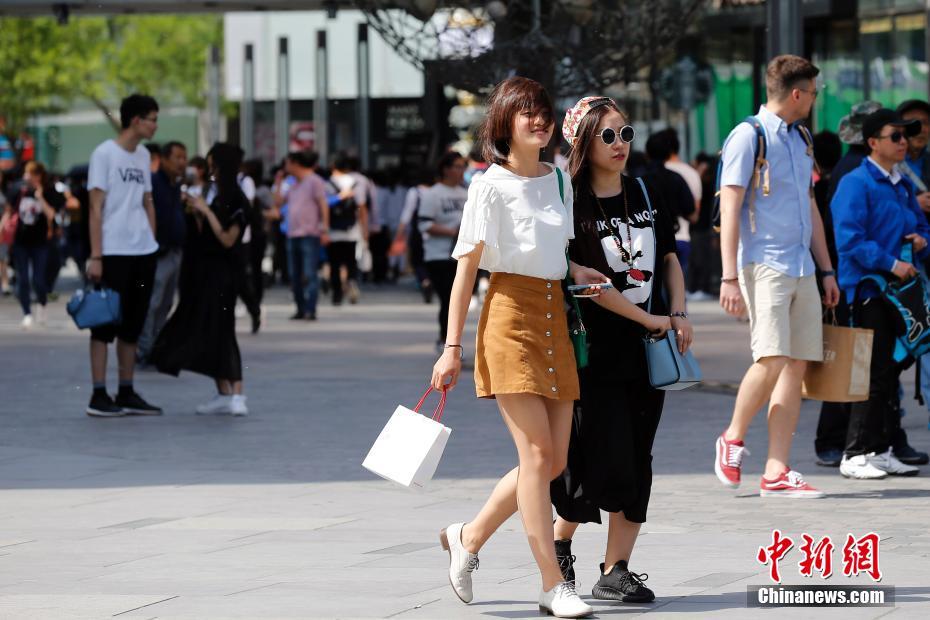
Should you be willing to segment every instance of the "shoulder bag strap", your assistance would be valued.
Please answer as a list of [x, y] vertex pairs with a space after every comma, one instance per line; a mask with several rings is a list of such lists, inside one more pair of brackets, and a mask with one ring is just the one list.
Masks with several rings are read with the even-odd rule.
[[[654, 220], [655, 214], [653, 210], [647, 189], [641, 177], [637, 177], [637, 181], [641, 187], [649, 213], [649, 219], [653, 235], [653, 242], [654, 270], [659, 269], [659, 264]], [[650, 294], [647, 306], [647, 313], [651, 314], [652, 300], [656, 292], [654, 285]], [[655, 278], [653, 273], [653, 285], [655, 282]], [[631, 221], [628, 225], [632, 225]]]
[[[580, 307], [576, 298], [572, 295], [570, 291], [566, 291], [577, 317], [583, 328], [583, 322]], [[557, 177], [560, 197], [564, 207], [564, 182], [561, 169], [557, 166], [555, 166], [555, 170]], [[570, 276], [570, 261], [567, 246], [565, 252], [567, 270], [565, 278], [565, 282], [569, 284], [573, 282]]]

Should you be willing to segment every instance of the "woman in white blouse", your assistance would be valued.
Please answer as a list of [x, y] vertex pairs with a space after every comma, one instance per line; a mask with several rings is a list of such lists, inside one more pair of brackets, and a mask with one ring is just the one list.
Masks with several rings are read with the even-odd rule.
[[608, 282], [600, 272], [567, 262], [566, 246], [574, 235], [570, 179], [552, 166], [540, 162], [540, 151], [549, 143], [554, 127], [551, 101], [540, 83], [516, 76], [497, 85], [490, 95], [486, 120], [479, 135], [486, 159], [494, 164], [470, 186], [458, 238], [452, 257], [459, 260], [451, 296], [446, 347], [433, 369], [432, 384], [437, 389], [455, 387], [461, 371], [462, 332], [476, 274], [479, 268], [493, 273], [478, 328], [475, 376], [477, 396], [495, 399], [514, 440], [520, 464], [501, 479], [478, 515], [471, 522], [451, 524], [440, 533], [441, 543], [450, 555], [449, 581], [458, 597], [466, 604], [473, 599], [471, 574], [478, 566], [478, 550], [519, 506], [529, 543], [542, 575], [540, 609], [559, 617], [584, 617], [594, 611], [576, 595], [573, 582], [564, 581], [554, 553], [549, 484], [565, 468], [574, 400], [579, 397], [578, 377], [565, 317], [561, 281], [569, 270], [576, 283]]

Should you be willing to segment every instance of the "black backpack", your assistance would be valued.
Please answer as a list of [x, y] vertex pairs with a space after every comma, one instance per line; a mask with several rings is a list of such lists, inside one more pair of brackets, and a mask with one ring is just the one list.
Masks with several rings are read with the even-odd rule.
[[[748, 123], [753, 127], [756, 136], [755, 161], [753, 174], [748, 187], [749, 195], [750, 220], [752, 232], [755, 233], [755, 215], [754, 206], [756, 190], [761, 188], [764, 196], [770, 195], [769, 166], [767, 159], [767, 141], [765, 131], [758, 116], [748, 116], [740, 123]], [[723, 161], [723, 148], [719, 154], [715, 186], [715, 192], [711, 223], [714, 230], [720, 233], [720, 204], [721, 180]], [[813, 152], [813, 138], [808, 128], [798, 122], [795, 126], [807, 145], [807, 153], [814, 162], [814, 171], [819, 171]]]
[[357, 219], [358, 206], [353, 195], [345, 198], [340, 198], [341, 191], [337, 185], [330, 181], [329, 182], [331, 193], [328, 199], [330, 220], [329, 225], [331, 230], [342, 231], [350, 230], [355, 224]]

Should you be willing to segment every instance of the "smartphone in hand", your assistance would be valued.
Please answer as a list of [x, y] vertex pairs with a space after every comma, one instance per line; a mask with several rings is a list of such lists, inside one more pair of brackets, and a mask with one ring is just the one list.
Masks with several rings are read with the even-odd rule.
[[599, 296], [602, 292], [613, 288], [612, 283], [607, 282], [605, 283], [582, 284], [570, 285], [567, 287], [569, 292], [573, 297], [580, 298], [587, 298]]

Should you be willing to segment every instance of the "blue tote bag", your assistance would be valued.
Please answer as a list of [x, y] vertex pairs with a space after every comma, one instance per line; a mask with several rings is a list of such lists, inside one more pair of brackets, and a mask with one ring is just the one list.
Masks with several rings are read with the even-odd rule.
[[120, 296], [118, 292], [106, 288], [96, 289], [78, 289], [69, 301], [66, 308], [68, 313], [72, 318], [79, 329], [88, 329], [113, 324], [119, 324], [121, 320]]
[[[679, 351], [674, 330], [669, 330], [665, 335], [658, 337], [649, 336], [643, 339], [650, 383], [653, 388], [664, 390], [682, 390], [700, 383], [703, 378], [700, 367], [690, 348], [683, 356]], [[653, 211], [646, 187], [641, 178], [637, 178], [641, 187], [650, 213], [650, 221], [655, 245], [656, 242]], [[648, 300], [647, 312], [651, 314], [652, 299], [654, 295], [663, 293], [654, 289]]]

